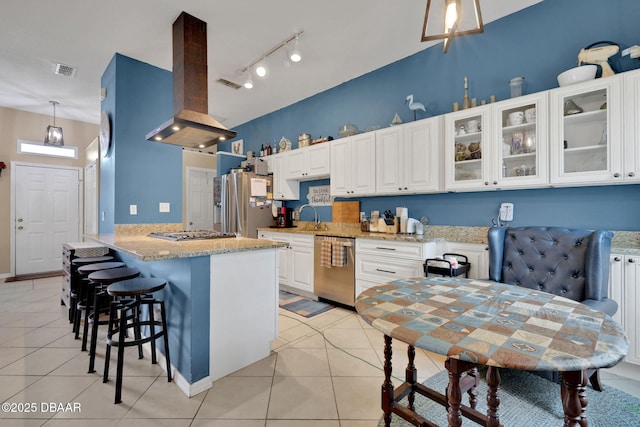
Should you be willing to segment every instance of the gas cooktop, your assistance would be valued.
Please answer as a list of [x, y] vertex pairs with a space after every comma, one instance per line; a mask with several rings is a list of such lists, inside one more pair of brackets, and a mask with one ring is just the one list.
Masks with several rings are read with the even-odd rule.
[[196, 230], [194, 231], [161, 232], [153, 232], [147, 235], [151, 237], [174, 241], [197, 240], [237, 237], [232, 233], [225, 233], [208, 230]]

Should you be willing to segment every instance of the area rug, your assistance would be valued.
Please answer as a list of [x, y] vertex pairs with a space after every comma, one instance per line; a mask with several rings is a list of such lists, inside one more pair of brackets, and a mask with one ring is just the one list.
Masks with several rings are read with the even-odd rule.
[[[499, 390], [500, 403], [498, 412], [501, 424], [507, 427], [523, 427], [562, 426], [564, 417], [559, 395], [560, 386], [554, 383], [524, 371], [500, 370], [501, 384]], [[607, 385], [604, 380], [605, 391], [599, 393], [588, 386], [587, 391], [588, 406], [586, 410], [589, 427], [640, 427], [640, 399]], [[440, 426], [447, 426], [446, 412], [445, 408], [423, 397], [416, 393], [416, 411], [422, 416]], [[428, 379], [424, 383], [435, 390], [444, 392], [448, 383], [448, 373], [444, 371]], [[482, 413], [486, 413], [486, 380], [482, 380], [478, 388], [479, 392], [477, 409]], [[402, 427], [411, 425], [393, 413], [391, 427]], [[475, 422], [463, 417], [463, 426], [479, 426]], [[468, 404], [468, 396], [463, 394], [463, 403]], [[382, 418], [378, 426], [385, 426]], [[402, 402], [406, 404], [406, 399]]]
[[327, 311], [334, 308], [333, 305], [322, 302], [309, 299], [295, 294], [280, 290], [279, 293], [279, 306], [284, 309], [304, 317], [309, 318]]

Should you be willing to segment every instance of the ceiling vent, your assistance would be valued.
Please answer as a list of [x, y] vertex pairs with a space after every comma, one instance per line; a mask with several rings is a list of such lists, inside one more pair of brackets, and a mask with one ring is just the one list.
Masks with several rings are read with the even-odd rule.
[[229, 87], [237, 90], [240, 89], [241, 85], [223, 78], [219, 78], [216, 82]]
[[63, 76], [68, 77], [74, 77], [77, 71], [77, 68], [72, 66], [59, 63], [58, 62], [55, 66], [54, 70], [54, 74]]

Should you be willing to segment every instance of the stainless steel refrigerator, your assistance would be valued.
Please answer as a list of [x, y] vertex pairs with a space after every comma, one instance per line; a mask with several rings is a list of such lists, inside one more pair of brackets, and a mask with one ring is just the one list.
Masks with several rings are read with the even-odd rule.
[[273, 198], [272, 176], [265, 176], [247, 172], [236, 172], [214, 178], [214, 230], [226, 233], [239, 233], [242, 237], [257, 238], [257, 228], [267, 227], [275, 225], [272, 210]]

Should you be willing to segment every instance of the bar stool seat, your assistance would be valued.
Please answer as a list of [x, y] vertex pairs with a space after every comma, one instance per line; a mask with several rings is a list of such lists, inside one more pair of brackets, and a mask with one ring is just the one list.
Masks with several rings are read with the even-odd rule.
[[94, 366], [95, 362], [95, 356], [97, 344], [98, 326], [101, 324], [107, 324], [108, 321], [100, 322], [99, 317], [101, 312], [107, 313], [108, 306], [101, 307], [100, 303], [102, 298], [107, 298], [106, 287], [115, 282], [136, 278], [140, 275], [140, 271], [136, 268], [123, 267], [96, 271], [88, 275], [89, 280], [95, 284], [95, 289], [92, 307], [93, 307], [92, 313], [88, 317], [89, 321], [92, 322], [91, 337], [89, 352], [90, 359], [88, 373], [95, 372]]
[[73, 330], [75, 333], [75, 338], [79, 339], [80, 323], [82, 312], [85, 312], [85, 320], [83, 330], [83, 336], [82, 340], [81, 351], [87, 351], [88, 323], [88, 316], [91, 310], [86, 308], [91, 306], [95, 289], [95, 283], [90, 281], [88, 278], [89, 275], [98, 271], [112, 269], [122, 268], [126, 265], [122, 262], [97, 262], [78, 266], [77, 270], [79, 275], [84, 276], [80, 280], [77, 299]]
[[[172, 382], [168, 334], [164, 301], [154, 298], [151, 294], [163, 289], [167, 282], [160, 278], [137, 278], [113, 283], [107, 287], [107, 292], [110, 296], [121, 298], [111, 301], [109, 320], [109, 329], [107, 335], [103, 383], [108, 381], [111, 347], [116, 346], [118, 350], [115, 400], [115, 404], [122, 403], [121, 395], [123, 375], [124, 353], [125, 347], [138, 346], [139, 350], [139, 358], [143, 358], [141, 351], [141, 344], [151, 342], [152, 363], [157, 364], [155, 340], [161, 337], [164, 338], [165, 357], [168, 382]], [[148, 320], [142, 320], [139, 315], [141, 306], [147, 306], [147, 312]], [[161, 320], [157, 322], [154, 317], [154, 308], [157, 304], [160, 308]], [[148, 326], [150, 331], [149, 336], [142, 338], [140, 329], [144, 326]], [[135, 338], [126, 340], [127, 336], [127, 330], [133, 328]], [[127, 323], [127, 319], [132, 319], [132, 323]], [[161, 330], [157, 331], [156, 326], [160, 326]], [[113, 339], [116, 334], [118, 339]]]

